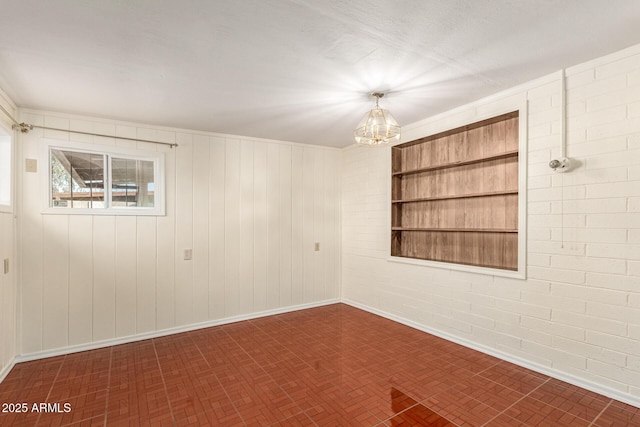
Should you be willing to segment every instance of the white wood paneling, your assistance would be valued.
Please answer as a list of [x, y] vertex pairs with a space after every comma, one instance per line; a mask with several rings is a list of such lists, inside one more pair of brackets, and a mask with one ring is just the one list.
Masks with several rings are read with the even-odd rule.
[[136, 262], [136, 333], [142, 333], [156, 330], [156, 266], [157, 252], [158, 248], [157, 239], [157, 218], [149, 216], [141, 216], [136, 218], [137, 222], [136, 233]]
[[115, 220], [115, 305], [116, 314], [115, 336], [123, 336], [134, 335], [136, 331], [137, 289], [137, 222], [135, 216], [117, 216]]
[[266, 199], [267, 203], [267, 279], [266, 305], [268, 309], [278, 307], [280, 295], [280, 226], [279, 217], [280, 199], [279, 176], [280, 171], [279, 146], [276, 144], [268, 144], [267, 149]]
[[[72, 139], [89, 144], [117, 144], [165, 153], [166, 215], [154, 217], [41, 214], [41, 197], [46, 169], [41, 167], [38, 174], [22, 173], [23, 212], [21, 226], [24, 287], [22, 305], [22, 354], [29, 354], [182, 327], [204, 322], [288, 307], [338, 297], [339, 252], [324, 250], [338, 245], [340, 211], [329, 208], [339, 203], [339, 186], [329, 187], [332, 180], [339, 182], [340, 150], [241, 137], [210, 135], [195, 132], [170, 130], [61, 114], [33, 112], [29, 118], [30, 123], [44, 122], [117, 136], [128, 136], [178, 142], [179, 147], [173, 149], [114, 138], [86, 137]], [[34, 132], [24, 136], [24, 158], [40, 158], [41, 133]], [[314, 239], [322, 239], [322, 252], [314, 252]], [[67, 139], [73, 134], [57, 132], [48, 137]], [[184, 260], [184, 249], [192, 249], [192, 260]]]
[[193, 260], [184, 260], [184, 251], [193, 248], [193, 135], [178, 133], [176, 142], [180, 145], [175, 149], [177, 158], [176, 163], [176, 249], [175, 259], [177, 259], [174, 285], [176, 326], [186, 325], [194, 322], [193, 303], [194, 298], [193, 271]]
[[[94, 262], [93, 267], [93, 341], [115, 338], [116, 324], [116, 265], [115, 258], [116, 222], [114, 216], [94, 216], [93, 221], [93, 245], [92, 249]], [[25, 305], [30, 302], [22, 300]], [[49, 303], [45, 299], [45, 306]]]
[[[315, 154], [313, 165], [313, 251], [313, 266], [312, 270], [313, 276], [312, 280], [313, 284], [311, 296], [311, 300], [320, 300], [325, 297], [324, 286], [324, 264], [323, 260], [324, 250], [323, 240], [324, 234], [324, 229], [323, 225], [324, 217], [324, 162], [325, 152]], [[315, 250], [315, 244], [319, 244], [319, 251]]]
[[254, 159], [254, 270], [253, 275], [254, 285], [253, 302], [255, 311], [261, 311], [266, 310], [267, 304], [267, 267], [268, 253], [267, 204], [267, 144], [259, 144], [255, 146]]
[[241, 261], [240, 242], [239, 238], [240, 234], [241, 199], [240, 184], [240, 141], [235, 139], [226, 139], [225, 144], [225, 156], [226, 160], [225, 167], [225, 294], [225, 317], [240, 314], [240, 305], [239, 284]]
[[187, 325], [194, 322], [193, 310], [193, 301], [194, 297], [193, 286], [193, 260], [184, 260], [184, 251], [189, 249], [193, 250], [193, 135], [178, 133], [176, 141], [180, 146], [175, 149], [176, 155], [176, 170], [181, 172], [176, 174], [176, 250], [175, 259], [177, 260], [174, 287], [176, 326]]
[[313, 300], [315, 292], [314, 285], [315, 275], [313, 269], [315, 265], [314, 240], [315, 236], [314, 223], [316, 188], [314, 184], [315, 172], [315, 159], [318, 154], [312, 149], [305, 147], [303, 151], [302, 166], [302, 180], [303, 184], [302, 199], [302, 245], [301, 250], [303, 254], [303, 285], [302, 290], [303, 302], [307, 303]]
[[[47, 190], [42, 188], [40, 175], [46, 166], [40, 163], [40, 139], [43, 135], [41, 130], [34, 130], [20, 139], [21, 157], [18, 163], [21, 181], [19, 208], [19, 233], [21, 237], [20, 246], [21, 270], [21, 299], [23, 303], [21, 309], [21, 352], [26, 353], [42, 351], [43, 291], [43, 262], [44, 258], [43, 245], [43, 236], [41, 208], [41, 192]], [[31, 173], [23, 172], [25, 159], [37, 159], [40, 173]], [[44, 119], [40, 114], [23, 114], [23, 118], [26, 122], [36, 125], [44, 125]]]
[[324, 295], [328, 297], [340, 296], [341, 281], [332, 279], [336, 276], [340, 276], [340, 263], [336, 263], [334, 259], [340, 259], [340, 208], [341, 210], [340, 198], [335, 196], [341, 194], [340, 182], [341, 164], [341, 152], [325, 151], [324, 154], [325, 158], [323, 174], [325, 182], [323, 190], [323, 222], [319, 225], [322, 229], [322, 241], [321, 246], [323, 279], [324, 283]]
[[292, 304], [301, 304], [304, 299], [304, 223], [303, 219], [304, 209], [304, 192], [303, 173], [305, 165], [303, 164], [304, 156], [304, 151], [303, 147], [297, 146], [292, 146], [291, 173], [291, 227], [292, 237], [291, 241], [292, 253], [292, 267], [291, 271], [292, 289], [291, 294]]
[[175, 182], [176, 168], [176, 149], [166, 151], [165, 166], [166, 206], [166, 215], [157, 218], [156, 299], [156, 326], [158, 330], [170, 328], [176, 325], [175, 319], [174, 288], [176, 260], [175, 256], [176, 210], [176, 186]]
[[292, 167], [291, 163], [292, 159], [292, 147], [287, 145], [281, 145], [279, 148], [279, 190], [278, 231], [280, 239], [279, 274], [279, 285], [280, 289], [279, 302], [279, 306], [287, 306], [292, 305], [292, 195]]
[[92, 341], [92, 326], [93, 320], [92, 315], [93, 293], [92, 279], [93, 275], [93, 217], [73, 215], [69, 217], [69, 345], [76, 345]]
[[254, 141], [240, 140], [240, 184], [240, 204], [239, 233], [235, 238], [239, 244], [239, 258], [238, 299], [239, 303], [238, 310], [240, 314], [250, 313], [253, 309], [254, 275]]
[[[8, 277], [0, 270], [0, 322], [3, 322], [0, 326], [0, 373], [10, 362], [10, 359], [14, 356], [9, 354], [8, 343], [12, 334], [15, 339], [15, 332], [10, 329], [7, 322], [11, 319], [8, 318], [11, 312], [11, 306], [15, 307], [15, 301], [10, 300]], [[6, 248], [8, 240], [12, 246], [13, 237], [13, 231], [11, 226], [11, 222], [6, 220], [10, 215], [0, 211], [0, 265], [1, 267], [5, 256], [10, 255]]]
[[[17, 302], [16, 263], [18, 259], [16, 252], [16, 224], [13, 212], [17, 208], [16, 194], [12, 194], [12, 205], [10, 209], [3, 209], [0, 213], [0, 382], [13, 364], [17, 351], [18, 330], [17, 325]], [[16, 106], [4, 92], [0, 89], [0, 105], [13, 116], [16, 116]], [[11, 134], [11, 121], [6, 117], [0, 117], [0, 125], [4, 134]], [[18, 175], [17, 170], [19, 166], [15, 161], [15, 154], [10, 161], [12, 172], [11, 182], [13, 183]], [[12, 137], [13, 151], [20, 151], [19, 143], [15, 137], [15, 131]], [[4, 271], [4, 260], [8, 260], [8, 272]]]
[[193, 262], [193, 322], [200, 322], [207, 321], [209, 314], [209, 201], [210, 197], [209, 186], [209, 176], [210, 170], [209, 163], [210, 151], [209, 137], [195, 134], [193, 142]]
[[[15, 230], [13, 215], [10, 213], [0, 213], [0, 323], [0, 366], [0, 379], [4, 370], [9, 367], [16, 355], [16, 339], [17, 335], [16, 312], [17, 306], [15, 276], [14, 236]], [[9, 259], [9, 272], [5, 275], [3, 265], [5, 259]]]
[[214, 137], [210, 139], [210, 155], [209, 159], [210, 177], [209, 238], [210, 257], [209, 262], [209, 319], [221, 318], [225, 317], [225, 266], [226, 262], [225, 251], [225, 213], [226, 209], [225, 200], [226, 152], [226, 143], [224, 138]]

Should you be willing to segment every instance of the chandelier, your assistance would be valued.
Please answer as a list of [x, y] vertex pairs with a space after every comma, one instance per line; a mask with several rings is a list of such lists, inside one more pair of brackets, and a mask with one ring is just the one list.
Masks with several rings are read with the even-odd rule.
[[400, 127], [395, 119], [388, 110], [379, 108], [379, 99], [385, 95], [380, 92], [375, 92], [370, 95], [376, 99], [376, 103], [375, 108], [369, 111], [363, 118], [354, 132], [355, 142], [361, 145], [383, 145], [400, 139]]

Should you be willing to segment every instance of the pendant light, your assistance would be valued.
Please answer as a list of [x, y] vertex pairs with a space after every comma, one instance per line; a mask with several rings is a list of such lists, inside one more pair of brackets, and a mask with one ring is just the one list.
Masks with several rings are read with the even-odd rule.
[[376, 99], [376, 103], [375, 108], [369, 111], [363, 118], [354, 132], [355, 142], [361, 145], [384, 145], [400, 139], [400, 127], [395, 119], [388, 110], [379, 108], [379, 99], [383, 97], [385, 93], [375, 92], [370, 95]]

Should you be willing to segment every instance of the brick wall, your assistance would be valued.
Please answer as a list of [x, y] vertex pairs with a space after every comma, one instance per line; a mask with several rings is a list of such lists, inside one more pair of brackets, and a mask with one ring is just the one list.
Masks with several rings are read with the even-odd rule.
[[640, 45], [566, 70], [566, 152], [577, 168], [566, 174], [555, 174], [547, 163], [562, 154], [563, 113], [561, 73], [555, 73], [494, 96], [403, 128], [404, 142], [478, 119], [490, 112], [526, 102], [528, 127], [527, 172], [527, 280], [522, 280], [471, 272], [389, 261], [389, 192], [390, 150], [349, 147], [343, 151], [342, 201], [343, 299], [353, 303], [569, 381], [640, 405]]

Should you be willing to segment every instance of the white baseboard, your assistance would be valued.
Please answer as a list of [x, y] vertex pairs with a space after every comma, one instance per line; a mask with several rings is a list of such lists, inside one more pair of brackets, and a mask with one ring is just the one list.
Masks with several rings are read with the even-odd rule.
[[1, 371], [0, 369], [0, 383], [2, 382], [11, 370], [15, 364], [16, 363], [16, 359], [14, 356], [9, 362]]
[[[268, 316], [339, 303], [341, 299], [330, 299], [316, 302], [246, 314], [219, 319], [156, 331], [83, 344], [21, 355], [15, 357], [14, 363], [36, 360], [51, 357], [107, 347], [122, 344], [139, 341], [180, 333], [216, 326], [247, 320], [259, 318]], [[4, 378], [0, 375], [0, 380]]]
[[346, 304], [397, 322], [418, 330], [428, 333], [478, 351], [526, 368], [571, 384], [631, 405], [636, 407], [640, 407], [640, 398], [610, 388], [542, 365], [480, 344], [476, 343], [418, 323], [401, 317], [348, 299], [343, 298], [341, 302]]

